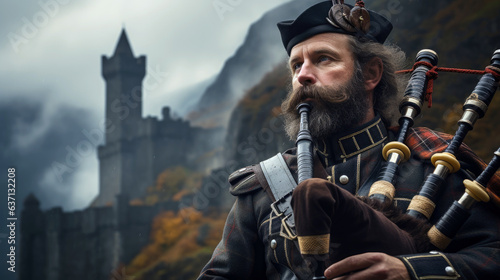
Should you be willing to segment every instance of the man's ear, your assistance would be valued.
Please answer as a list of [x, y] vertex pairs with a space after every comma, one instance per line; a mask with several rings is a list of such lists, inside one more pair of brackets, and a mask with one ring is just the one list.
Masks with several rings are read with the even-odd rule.
[[377, 86], [381, 79], [383, 71], [383, 64], [381, 59], [377, 57], [374, 57], [364, 65], [363, 69], [363, 73], [365, 89], [366, 91], [370, 91], [374, 90], [376, 86]]

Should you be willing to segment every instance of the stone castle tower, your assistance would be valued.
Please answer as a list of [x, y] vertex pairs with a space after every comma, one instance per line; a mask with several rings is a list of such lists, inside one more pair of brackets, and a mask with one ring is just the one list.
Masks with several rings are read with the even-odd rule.
[[110, 205], [117, 194], [127, 195], [132, 199], [137, 198], [145, 193], [147, 187], [153, 185], [159, 173], [169, 167], [180, 165], [194, 168], [196, 164], [192, 163], [192, 159], [213, 148], [214, 142], [207, 141], [212, 131], [191, 127], [187, 121], [175, 120], [170, 117], [170, 109], [166, 107], [162, 110], [163, 120], [150, 117], [142, 118], [142, 82], [146, 73], [146, 56], [134, 57], [126, 32], [122, 30], [114, 54], [110, 57], [102, 56], [102, 74], [106, 83], [106, 126], [105, 143], [98, 148], [100, 185], [98, 197], [93, 201], [92, 206], [99, 206]]
[[133, 136], [134, 130], [140, 123], [142, 119], [142, 82], [146, 73], [146, 56], [141, 56], [136, 58], [133, 53], [125, 31], [122, 31], [113, 55], [110, 57], [102, 56], [102, 75], [106, 82], [106, 96], [105, 111], [107, 124], [106, 125], [106, 144], [109, 144], [122, 141]]

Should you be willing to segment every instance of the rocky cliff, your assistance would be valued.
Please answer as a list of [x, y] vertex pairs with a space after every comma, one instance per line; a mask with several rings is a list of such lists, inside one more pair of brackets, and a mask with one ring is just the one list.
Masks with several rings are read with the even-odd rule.
[[272, 70], [275, 66], [286, 58], [286, 54], [283, 50], [281, 39], [276, 23], [280, 21], [290, 19], [295, 17], [307, 7], [319, 1], [307, 0], [295, 0], [282, 5], [266, 13], [250, 27], [243, 44], [237, 50], [234, 55], [225, 62], [223, 68], [214, 81], [206, 90], [199, 101], [198, 105], [188, 117], [193, 125], [208, 127], [221, 126], [226, 127], [228, 123], [230, 114], [236, 104], [242, 97], [244, 93], [260, 81], [264, 74]]
[[274, 155], [278, 152], [294, 146], [294, 142], [289, 139], [285, 134], [282, 121], [280, 103], [286, 97], [289, 80], [289, 71], [283, 62], [277, 66], [274, 70], [266, 74], [261, 82], [248, 91], [240, 101], [231, 116], [229, 123], [229, 129], [226, 138], [226, 150], [225, 159], [231, 161], [235, 161], [240, 166], [250, 165], [265, 159]]

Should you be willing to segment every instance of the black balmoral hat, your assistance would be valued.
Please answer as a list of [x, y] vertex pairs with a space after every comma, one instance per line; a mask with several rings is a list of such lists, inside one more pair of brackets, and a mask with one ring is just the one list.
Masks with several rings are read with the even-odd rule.
[[[383, 44], [393, 27], [390, 21], [381, 15], [368, 9], [370, 25], [366, 33], [359, 30], [347, 30], [334, 23], [329, 18], [329, 12], [333, 5], [331, 1], [325, 1], [314, 5], [307, 9], [294, 20], [281, 21], [277, 25], [281, 34], [283, 44], [289, 56], [293, 46], [315, 35], [322, 33], [338, 33], [351, 35], [371, 41], [377, 42]], [[353, 6], [346, 4], [349, 10]]]

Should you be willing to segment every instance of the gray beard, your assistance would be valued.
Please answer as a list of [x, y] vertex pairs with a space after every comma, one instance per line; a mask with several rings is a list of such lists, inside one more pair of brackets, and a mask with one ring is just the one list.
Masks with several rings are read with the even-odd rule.
[[304, 86], [290, 92], [285, 100], [282, 104], [282, 109], [285, 121], [285, 130], [290, 139], [295, 140], [299, 131], [300, 125], [300, 117], [296, 109], [297, 105], [304, 102], [308, 98], [312, 99], [311, 103], [312, 107], [309, 117], [309, 129], [314, 140], [326, 139], [329, 136], [346, 130], [362, 123], [365, 119], [369, 105], [361, 70], [357, 70], [350, 81], [347, 84], [340, 87], [330, 87]]

